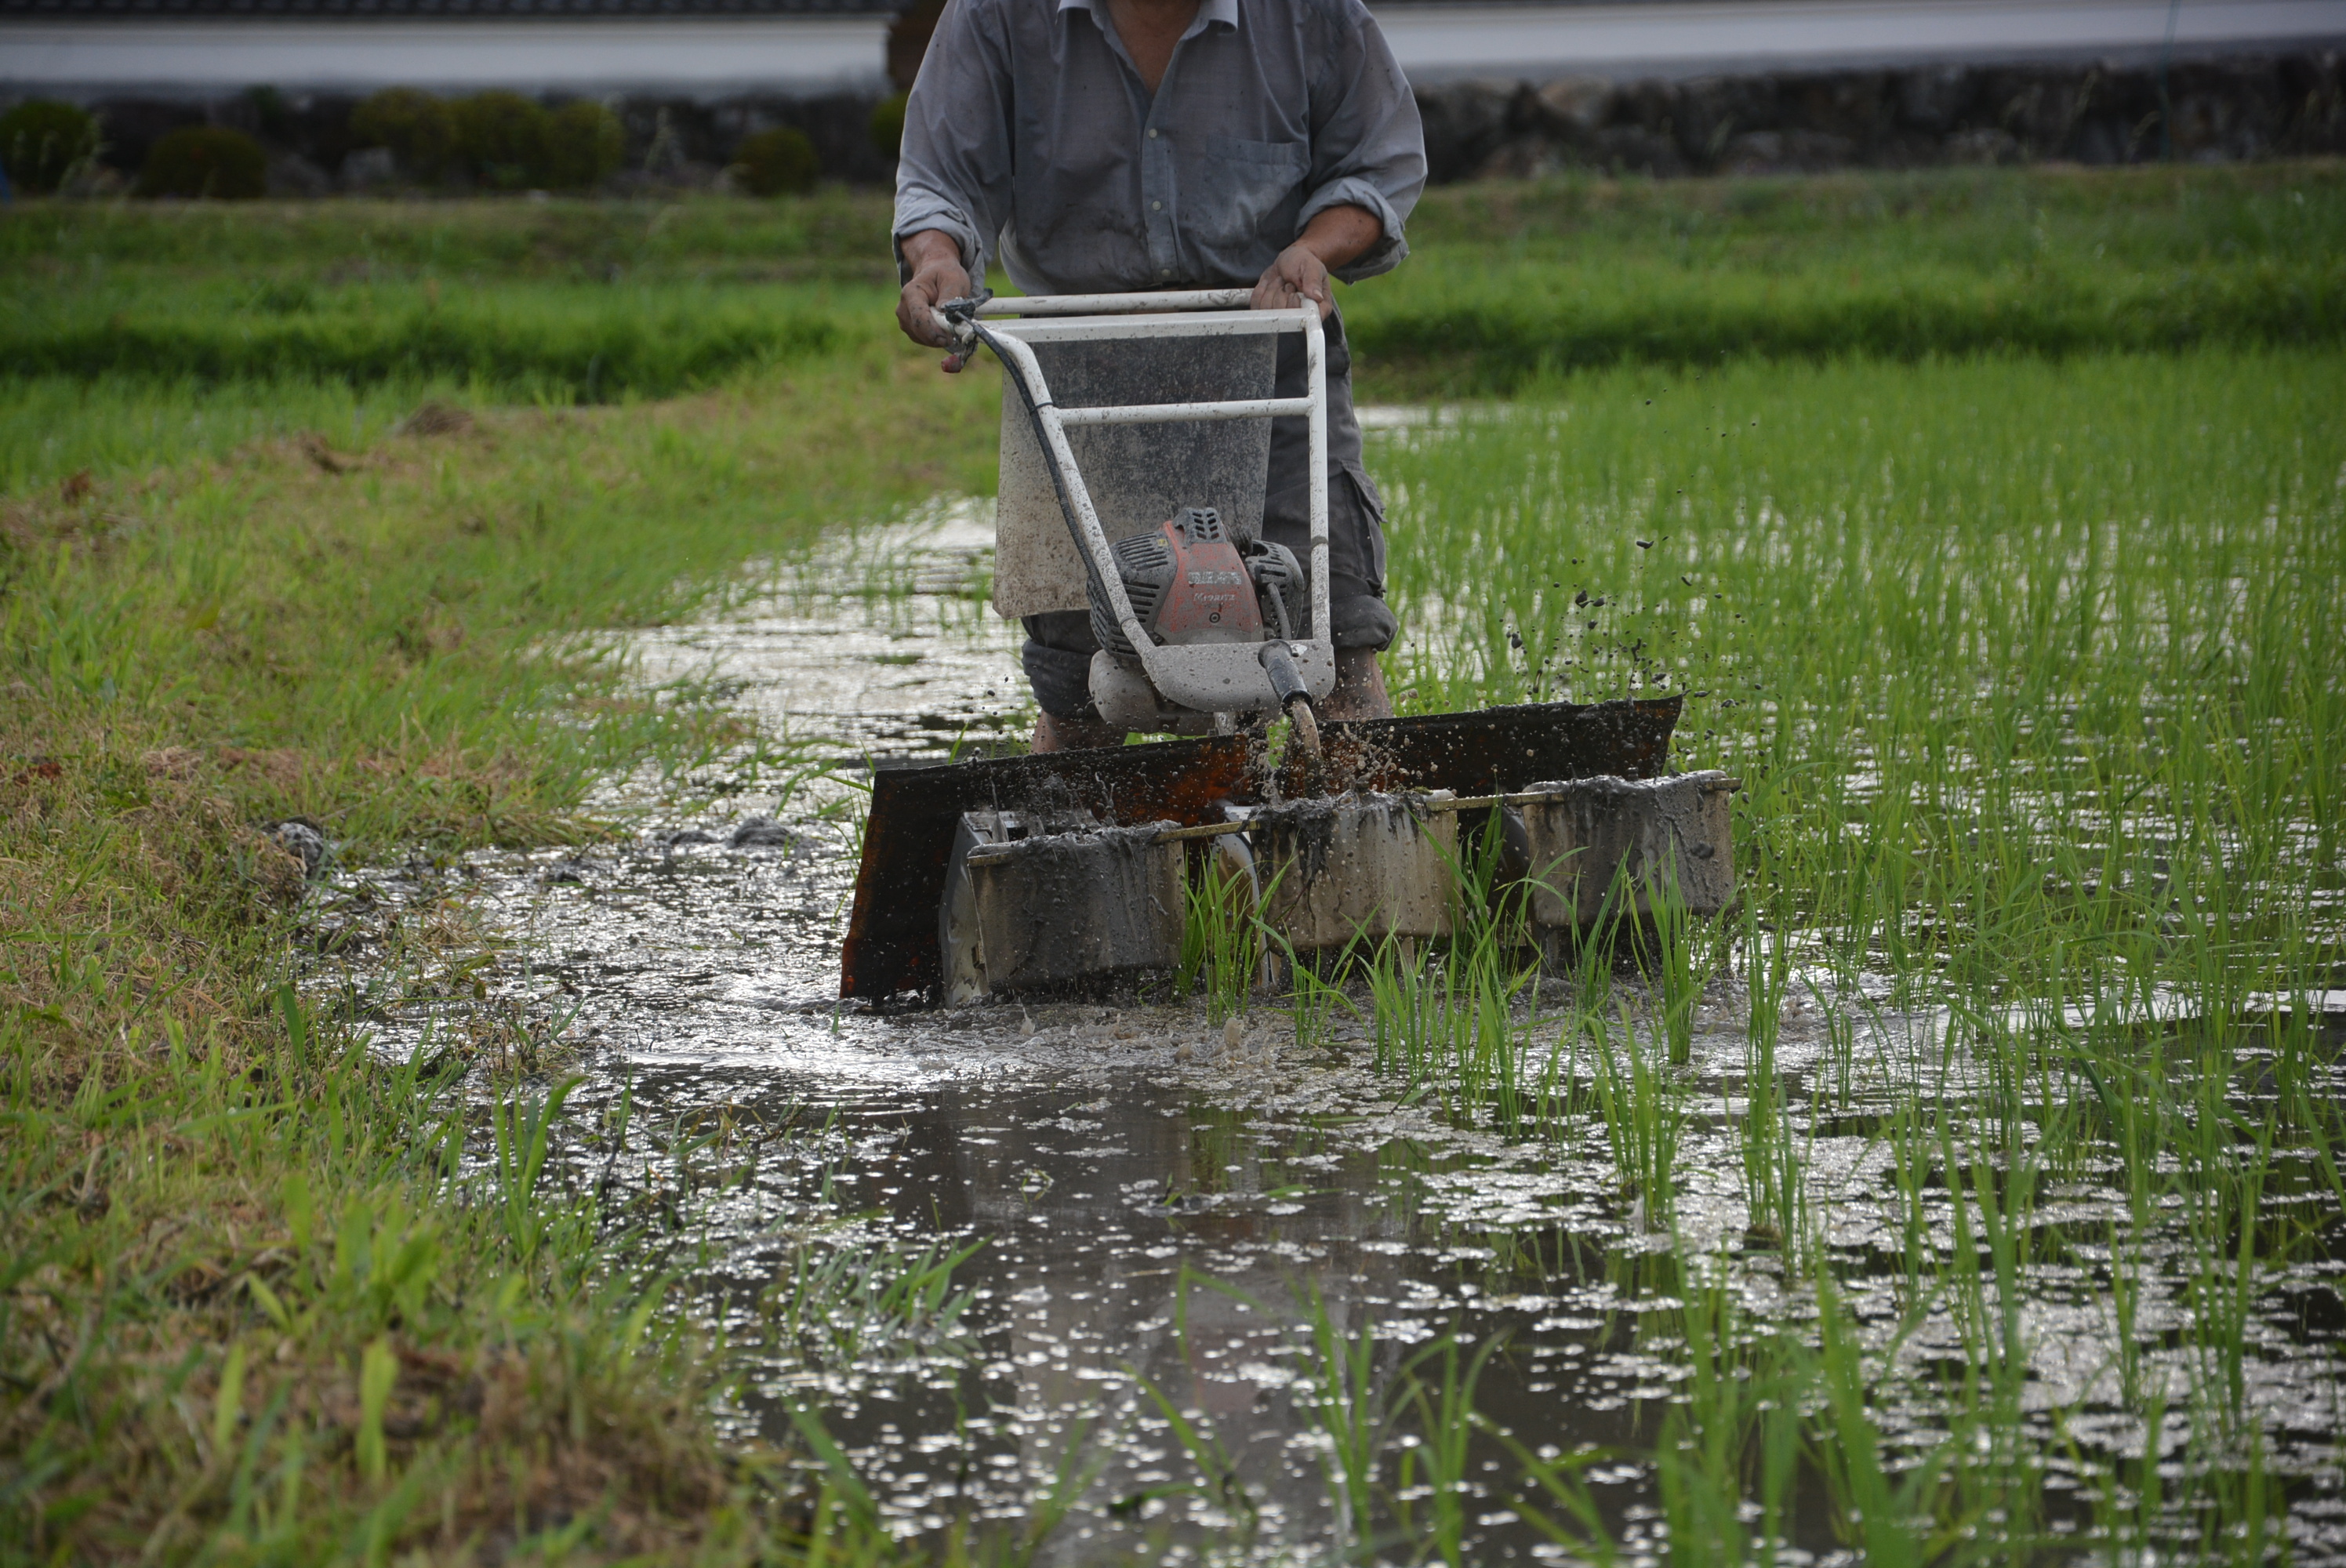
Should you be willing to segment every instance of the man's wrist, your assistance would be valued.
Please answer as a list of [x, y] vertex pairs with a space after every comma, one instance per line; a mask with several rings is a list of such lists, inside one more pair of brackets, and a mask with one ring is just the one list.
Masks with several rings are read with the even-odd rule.
[[908, 267], [916, 272], [936, 265], [948, 264], [965, 267], [959, 240], [947, 231], [937, 229], [923, 229], [906, 236], [899, 242], [900, 250]]

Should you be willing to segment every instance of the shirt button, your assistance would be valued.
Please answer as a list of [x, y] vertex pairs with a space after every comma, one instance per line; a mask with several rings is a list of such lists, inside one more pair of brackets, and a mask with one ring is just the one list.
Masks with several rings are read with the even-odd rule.
[[1153, 210], [1161, 212], [1162, 205], [1161, 201], [1152, 201], [1151, 206]]
[[1166, 277], [1169, 277], [1172, 270], [1169, 268], [1160, 268], [1160, 276]]
[[1158, 136], [1158, 131], [1156, 127], [1151, 127], [1147, 130], [1147, 135], [1149, 139], [1157, 139]]

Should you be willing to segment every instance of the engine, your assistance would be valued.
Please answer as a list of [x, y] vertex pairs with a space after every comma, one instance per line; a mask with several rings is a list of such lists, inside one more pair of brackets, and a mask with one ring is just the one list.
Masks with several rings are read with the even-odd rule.
[[[1129, 536], [1111, 545], [1111, 554], [1136, 617], [1158, 645], [1260, 642], [1269, 635], [1287, 639], [1306, 634], [1309, 600], [1306, 575], [1293, 553], [1282, 545], [1253, 537], [1235, 538], [1214, 508], [1188, 508], [1151, 533]], [[1094, 635], [1120, 662], [1137, 667], [1137, 653], [1099, 594], [1090, 596]]]

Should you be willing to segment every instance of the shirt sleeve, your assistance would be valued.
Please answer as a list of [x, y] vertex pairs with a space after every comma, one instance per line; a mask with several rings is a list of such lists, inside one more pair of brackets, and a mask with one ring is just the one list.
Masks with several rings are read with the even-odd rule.
[[1403, 226], [1425, 185], [1427, 168], [1420, 116], [1407, 80], [1376, 23], [1359, 0], [1347, 0], [1326, 12], [1333, 36], [1319, 56], [1329, 64], [1312, 87], [1312, 163], [1308, 194], [1298, 216], [1299, 232], [1321, 211], [1341, 204], [1359, 205], [1378, 218], [1382, 238], [1349, 265], [1331, 270], [1348, 283], [1391, 270], [1408, 255]]
[[951, 0], [938, 24], [908, 97], [898, 166], [892, 238], [901, 279], [910, 276], [902, 249], [905, 238], [927, 229], [954, 235], [972, 280], [980, 280], [1010, 214], [1012, 194], [1011, 78], [994, 8], [979, 0]]

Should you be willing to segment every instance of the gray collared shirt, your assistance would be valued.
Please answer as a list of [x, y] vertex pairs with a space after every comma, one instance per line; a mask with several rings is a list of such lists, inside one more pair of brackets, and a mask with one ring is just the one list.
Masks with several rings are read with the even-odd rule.
[[1348, 282], [1392, 270], [1406, 254], [1402, 226], [1426, 179], [1421, 123], [1406, 79], [1361, 0], [1204, 0], [1151, 97], [1100, 0], [952, 0], [931, 42], [907, 106], [896, 188], [895, 239], [930, 229], [954, 235], [973, 277], [997, 257], [1017, 288], [1033, 294], [1252, 284], [1318, 211], [1354, 204], [1378, 217], [1382, 239], [1335, 276]]

